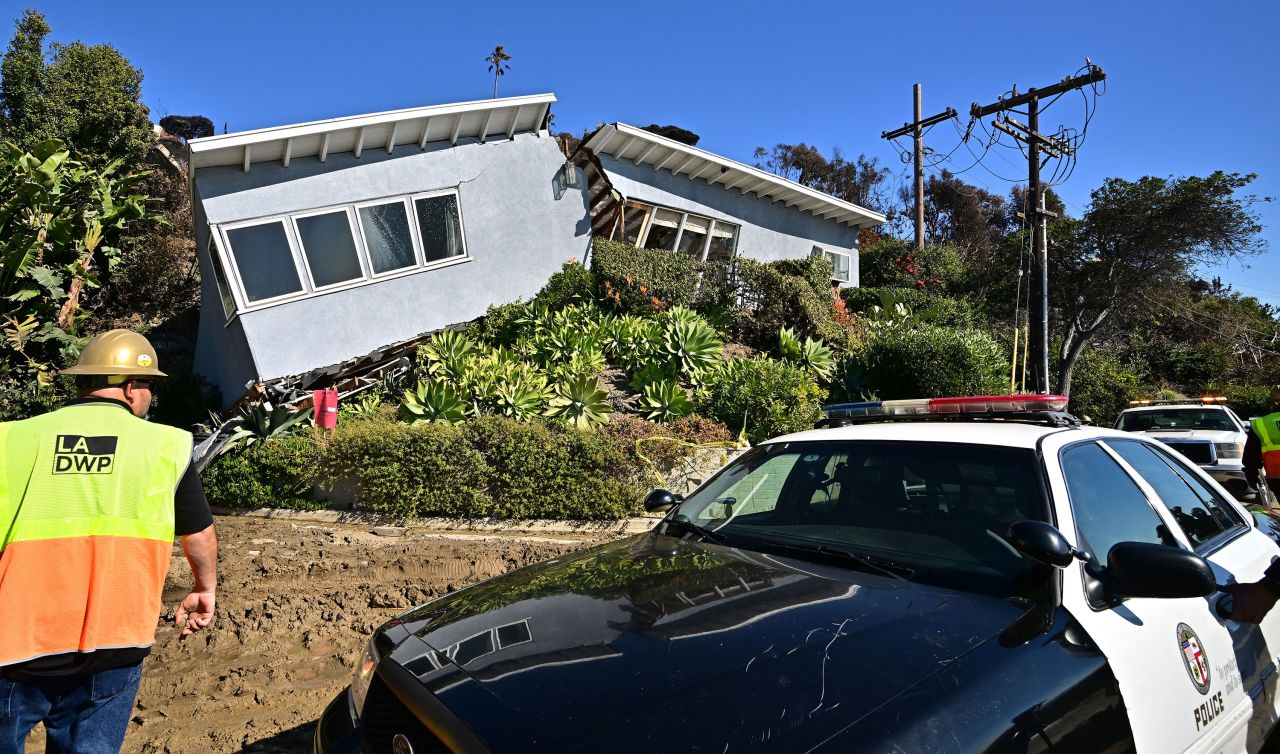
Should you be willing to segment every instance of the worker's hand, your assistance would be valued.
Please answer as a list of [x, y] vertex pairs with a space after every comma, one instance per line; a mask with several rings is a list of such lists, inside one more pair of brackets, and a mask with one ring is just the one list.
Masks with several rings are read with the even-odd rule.
[[1257, 624], [1262, 620], [1277, 602], [1277, 595], [1261, 581], [1252, 583], [1240, 583], [1232, 584], [1222, 587], [1222, 591], [1232, 596], [1232, 611], [1229, 618], [1239, 622]]
[[182, 641], [192, 634], [208, 626], [212, 621], [215, 609], [215, 596], [213, 591], [206, 592], [191, 592], [180, 602], [175, 611], [175, 625], [181, 629], [178, 641]]

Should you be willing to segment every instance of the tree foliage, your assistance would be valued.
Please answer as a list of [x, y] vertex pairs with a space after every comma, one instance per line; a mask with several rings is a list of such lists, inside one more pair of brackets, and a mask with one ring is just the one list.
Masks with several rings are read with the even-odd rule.
[[120, 158], [130, 168], [142, 158], [153, 139], [147, 108], [140, 102], [142, 74], [111, 45], [87, 45], [77, 41], [69, 44], [53, 43], [46, 52], [44, 41], [51, 30], [43, 15], [28, 9], [16, 23], [16, 30], [0, 66], [0, 125], [6, 139], [29, 151], [49, 140], [58, 139], [74, 147], [80, 159], [101, 165]]
[[215, 127], [210, 119], [202, 115], [167, 115], [160, 120], [158, 125], [166, 132], [179, 138], [184, 142], [194, 139], [208, 137], [215, 134]]
[[890, 173], [889, 169], [879, 165], [878, 159], [861, 154], [851, 161], [845, 158], [839, 148], [833, 148], [831, 159], [824, 157], [818, 148], [802, 143], [792, 145], [778, 143], [770, 151], [761, 146], [755, 150], [756, 166], [806, 186], [873, 210], [884, 211], [888, 209], [888, 199], [884, 185]]
[[642, 129], [691, 146], [696, 146], [700, 139], [699, 135], [693, 132], [675, 125], [666, 125], [650, 124]]

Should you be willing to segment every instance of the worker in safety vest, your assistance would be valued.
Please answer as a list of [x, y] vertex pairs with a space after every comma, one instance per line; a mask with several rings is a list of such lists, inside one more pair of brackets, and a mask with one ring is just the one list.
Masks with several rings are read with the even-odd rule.
[[114, 330], [95, 337], [84, 349], [76, 365], [62, 373], [75, 376], [79, 398], [57, 411], [21, 421], [0, 423], [0, 754], [23, 753], [26, 736], [37, 723], [44, 722], [49, 752], [119, 752], [132, 714], [143, 662], [153, 642], [175, 535], [180, 538], [195, 581], [191, 591], [174, 610], [180, 640], [210, 624], [215, 608], [217, 540], [209, 507], [190, 461], [193, 437], [186, 431], [143, 421], [151, 402], [151, 380], [164, 377], [148, 339], [127, 330]]
[[1271, 391], [1269, 403], [1270, 414], [1252, 419], [1251, 431], [1245, 445], [1242, 461], [1247, 474], [1256, 474], [1255, 480], [1259, 490], [1265, 491], [1266, 486], [1270, 488], [1273, 505], [1280, 505], [1280, 385]]

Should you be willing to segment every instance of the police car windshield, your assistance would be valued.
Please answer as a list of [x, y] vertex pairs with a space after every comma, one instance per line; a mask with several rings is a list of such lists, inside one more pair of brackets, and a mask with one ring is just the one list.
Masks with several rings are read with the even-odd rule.
[[1122, 413], [1117, 422], [1116, 429], [1133, 432], [1150, 431], [1176, 431], [1199, 430], [1240, 432], [1223, 408], [1169, 408], [1137, 411], [1129, 411]]
[[732, 546], [766, 551], [785, 547], [784, 554], [804, 551], [794, 545], [818, 545], [867, 556], [899, 567], [913, 581], [1002, 597], [1034, 597], [1045, 587], [1048, 570], [1019, 554], [1003, 537], [1010, 524], [1025, 519], [1046, 520], [1046, 505], [1036, 478], [1037, 458], [1032, 450], [994, 446], [926, 442], [832, 441], [760, 446], [741, 457], [681, 504], [674, 516], [714, 531]]

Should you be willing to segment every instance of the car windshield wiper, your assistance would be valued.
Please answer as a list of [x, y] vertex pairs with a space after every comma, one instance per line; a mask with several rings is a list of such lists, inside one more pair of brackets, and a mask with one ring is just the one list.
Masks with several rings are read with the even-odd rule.
[[664, 521], [664, 523], [668, 529], [672, 526], [678, 526], [682, 528], [687, 532], [698, 535], [700, 539], [705, 539], [720, 543], [728, 542], [729, 538], [715, 530], [705, 527], [685, 518], [675, 518]]
[[823, 544], [806, 544], [775, 542], [769, 542], [768, 546], [788, 551], [821, 556], [858, 563], [868, 569], [902, 580], [909, 580], [915, 573], [914, 569], [891, 560], [861, 553], [857, 553]]

